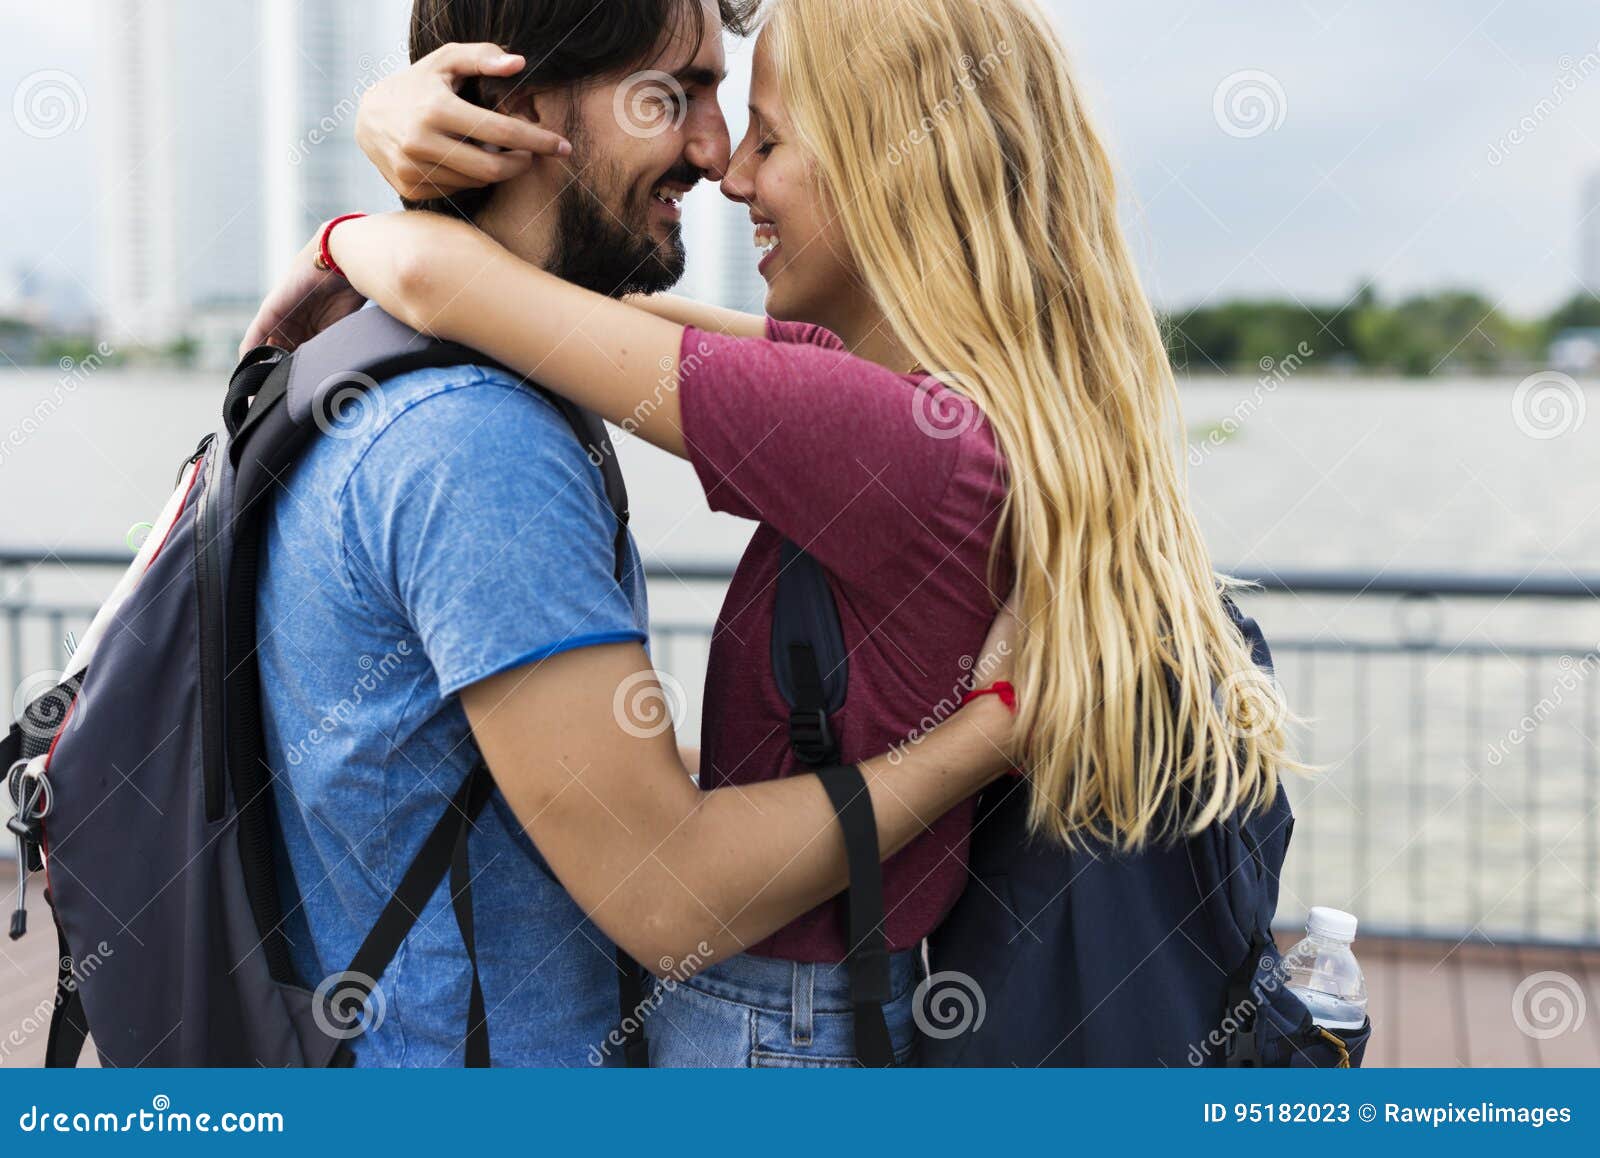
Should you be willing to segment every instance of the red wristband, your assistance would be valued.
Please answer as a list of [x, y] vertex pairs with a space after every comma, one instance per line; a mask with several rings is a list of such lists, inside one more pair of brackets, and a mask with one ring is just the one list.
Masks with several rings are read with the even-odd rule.
[[1017, 709], [1017, 701], [1015, 687], [1008, 681], [999, 681], [987, 687], [967, 692], [963, 697], [959, 704], [964, 705], [981, 696], [993, 694], [998, 697], [1007, 709], [1015, 716]]
[[330, 251], [329, 244], [333, 228], [343, 222], [364, 217], [367, 214], [357, 212], [336, 217], [323, 226], [320, 237], [318, 257], [315, 263], [317, 269], [343, 276], [342, 272], [334, 261]]

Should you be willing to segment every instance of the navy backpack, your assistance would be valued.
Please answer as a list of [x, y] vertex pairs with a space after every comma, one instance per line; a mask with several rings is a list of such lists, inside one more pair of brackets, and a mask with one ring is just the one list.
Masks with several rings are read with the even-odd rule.
[[[916, 994], [921, 1064], [936, 1066], [1358, 1066], [1371, 1030], [1370, 1020], [1358, 1031], [1336, 1034], [1315, 1025], [1304, 1005], [1286, 989], [1272, 927], [1294, 815], [1282, 789], [1263, 814], [1226, 817], [1185, 841], [1128, 855], [1106, 847], [1069, 850], [1028, 836], [1026, 782], [1009, 778], [990, 787], [981, 798], [973, 830], [968, 887], [928, 943], [930, 972]], [[785, 544], [770, 651], [779, 689], [790, 708], [790, 745], [803, 763], [818, 768], [844, 826], [851, 873], [845, 905], [858, 1063], [880, 1067], [893, 1061], [881, 1006], [890, 998], [880, 865], [870, 802], [858, 776], [842, 775], [830, 716], [846, 707], [849, 666], [835, 603], [821, 564], [792, 544]], [[1227, 600], [1226, 607], [1262, 670], [1272, 672], [1271, 653], [1256, 623]]]

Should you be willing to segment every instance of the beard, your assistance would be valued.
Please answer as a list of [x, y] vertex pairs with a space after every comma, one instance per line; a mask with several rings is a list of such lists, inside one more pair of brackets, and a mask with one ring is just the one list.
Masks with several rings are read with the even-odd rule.
[[[618, 164], [598, 160], [585, 167], [580, 178], [569, 184], [559, 197], [556, 248], [547, 270], [567, 281], [610, 297], [663, 292], [677, 283], [685, 273], [686, 255], [680, 223], [673, 223], [664, 242], [652, 236], [650, 221], [651, 193], [647, 191], [640, 199], [627, 199], [627, 182]], [[704, 175], [694, 166], [681, 165], [661, 178], [693, 184]], [[566, 134], [577, 154], [582, 150], [582, 134], [577, 125], [568, 125]], [[610, 190], [623, 190], [624, 204], [607, 206], [600, 194]]]

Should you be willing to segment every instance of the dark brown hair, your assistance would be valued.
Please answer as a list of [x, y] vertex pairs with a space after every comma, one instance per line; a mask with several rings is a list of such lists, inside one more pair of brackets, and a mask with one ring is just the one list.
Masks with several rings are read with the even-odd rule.
[[[413, 62], [449, 43], [493, 43], [524, 57], [529, 65], [522, 74], [497, 83], [494, 89], [535, 92], [581, 85], [649, 65], [678, 29], [693, 29], [694, 52], [700, 48], [699, 0], [414, 0], [410, 33], [410, 55]], [[405, 202], [408, 208], [427, 209], [472, 220], [488, 201], [490, 189], [476, 189], [425, 202]], [[749, 32], [760, 0], [718, 0], [723, 27], [741, 36]], [[487, 107], [494, 102], [481, 85], [470, 81], [460, 90], [465, 98]]]

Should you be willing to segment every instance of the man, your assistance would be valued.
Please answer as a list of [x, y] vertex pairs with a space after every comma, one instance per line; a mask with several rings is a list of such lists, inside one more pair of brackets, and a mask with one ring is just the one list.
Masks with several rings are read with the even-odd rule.
[[[682, 974], [737, 952], [838, 891], [846, 882], [844, 850], [826, 795], [814, 777], [794, 777], [740, 791], [699, 792], [680, 759], [671, 728], [629, 716], [631, 704], [660, 693], [645, 650], [647, 625], [641, 566], [630, 539], [620, 582], [613, 575], [613, 524], [599, 472], [556, 409], [536, 392], [493, 369], [469, 366], [411, 373], [380, 384], [356, 414], [313, 444], [285, 482], [266, 524], [268, 564], [260, 581], [259, 640], [267, 747], [278, 776], [277, 815], [298, 901], [288, 927], [300, 976], [314, 985], [348, 963], [427, 834], [482, 752], [499, 788], [469, 840], [477, 959], [496, 1064], [616, 1063], [617, 975], [610, 936], [654, 971]], [[495, 42], [537, 64], [480, 99], [570, 142], [570, 154], [504, 159], [505, 178], [488, 191], [446, 197], [427, 206], [467, 217], [522, 258], [608, 294], [664, 290], [683, 272], [677, 201], [702, 175], [719, 176], [728, 161], [728, 136], [715, 100], [724, 69], [720, 32], [739, 12], [706, 0], [647, 0], [618, 7], [582, 0], [418, 0], [411, 50], [419, 58], [446, 41]], [[442, 886], [380, 981], [367, 1032], [351, 1046], [361, 1065], [458, 1065], [471, 968]], [[985, 704], [899, 762], [865, 764], [885, 856], [996, 772], [1005, 719]], [[663, 102], [647, 133], [621, 115], [641, 75], [666, 79], [645, 99]]]

